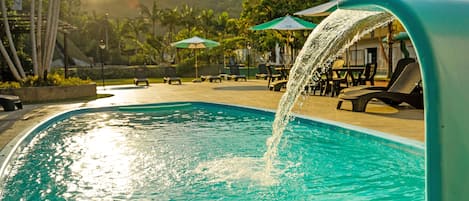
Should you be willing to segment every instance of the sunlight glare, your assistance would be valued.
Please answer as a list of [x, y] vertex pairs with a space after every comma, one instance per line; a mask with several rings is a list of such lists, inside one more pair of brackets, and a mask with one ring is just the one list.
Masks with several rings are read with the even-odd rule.
[[[91, 197], [100, 196], [111, 193], [121, 192], [131, 192], [132, 188], [131, 174], [131, 164], [134, 159], [131, 155], [127, 154], [128, 148], [126, 145], [126, 139], [125, 135], [110, 127], [100, 127], [87, 134], [85, 138], [82, 142], [83, 157], [74, 163], [71, 168], [72, 174], [79, 175], [80, 180], [68, 185], [72, 190], [83, 191], [86, 195]], [[99, 186], [94, 188], [89, 188], [89, 186]]]

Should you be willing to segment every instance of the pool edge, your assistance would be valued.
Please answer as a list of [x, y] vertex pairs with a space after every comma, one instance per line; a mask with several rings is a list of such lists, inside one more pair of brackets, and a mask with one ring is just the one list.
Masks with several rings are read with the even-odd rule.
[[[155, 105], [166, 105], [186, 103], [208, 105], [227, 106], [235, 108], [254, 110], [272, 114], [275, 115], [276, 111], [277, 110], [242, 105], [213, 102], [199, 101], [175, 101], [173, 102], [166, 102], [141, 104], [119, 105], [100, 107], [86, 107], [67, 110], [52, 116], [46, 119], [32, 128], [19, 134], [8, 143], [5, 146], [0, 152], [0, 185], [3, 185], [5, 177], [5, 172], [8, 168], [8, 164], [13, 160], [15, 151], [24, 144], [29, 143], [28, 138], [32, 139], [35, 135], [30, 135], [39, 129], [43, 129], [51, 122], [60, 121], [60, 120], [70, 116], [87, 112], [93, 112], [117, 110], [121, 107], [141, 107]], [[377, 139], [386, 140], [398, 144], [413, 148], [423, 152], [425, 148], [425, 143], [414, 140], [362, 127], [335, 121], [293, 113], [292, 116], [296, 119], [301, 119], [327, 125], [332, 127], [336, 127], [342, 129], [347, 129], [365, 135], [373, 136]], [[4, 193], [0, 188], [0, 196]]]

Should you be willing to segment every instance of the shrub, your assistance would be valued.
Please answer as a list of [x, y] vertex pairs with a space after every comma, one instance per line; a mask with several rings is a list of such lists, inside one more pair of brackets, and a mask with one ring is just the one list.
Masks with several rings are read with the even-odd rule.
[[3, 89], [10, 89], [19, 88], [21, 87], [19, 82], [0, 82], [0, 88]]
[[20, 83], [22, 88], [23, 87], [31, 87], [50, 86], [75, 86], [79, 85], [88, 84], [92, 82], [92, 81], [88, 79], [84, 80], [75, 77], [64, 79], [61, 75], [57, 74], [49, 74], [48, 76], [47, 74], [47, 79], [41, 79], [37, 76], [30, 76], [25, 79]]

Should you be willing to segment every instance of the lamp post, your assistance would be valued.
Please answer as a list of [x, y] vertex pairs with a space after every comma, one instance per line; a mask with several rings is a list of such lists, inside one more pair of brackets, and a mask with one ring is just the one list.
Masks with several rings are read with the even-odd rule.
[[248, 52], [247, 55], [247, 72], [248, 76], [247, 74], [247, 79], [249, 79], [250, 73], [249, 69], [250, 65], [250, 54], [251, 46], [250, 42], [248, 42], [246, 47], [247, 47]]
[[101, 68], [101, 74], [102, 80], [103, 90], [105, 89], [104, 86], [105, 88], [104, 72], [104, 59], [103, 52], [106, 47], [106, 45], [104, 41], [105, 40], [100, 40], [99, 44], [100, 52]]

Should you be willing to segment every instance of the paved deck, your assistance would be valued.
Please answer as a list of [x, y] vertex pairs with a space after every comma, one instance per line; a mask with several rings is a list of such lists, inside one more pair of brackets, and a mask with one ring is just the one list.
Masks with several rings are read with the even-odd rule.
[[[0, 147], [2, 148], [18, 134], [26, 132], [39, 123], [53, 115], [68, 110], [83, 107], [94, 107], [116, 105], [137, 104], [176, 101], [202, 101], [235, 104], [276, 110], [283, 92], [274, 92], [267, 90], [266, 80], [250, 80], [245, 82], [224, 81], [220, 83], [183, 83], [182, 85], [152, 84], [148, 87], [122, 86], [108, 86], [103, 90], [99, 88], [98, 93], [114, 94], [112, 97], [104, 98], [90, 101], [66, 102], [47, 104], [26, 105], [24, 110], [9, 112], [0, 111]], [[336, 110], [337, 98], [320, 96], [302, 96], [298, 101], [293, 111], [298, 114], [345, 123], [424, 142], [424, 111], [405, 107], [397, 109], [376, 101], [369, 104], [365, 113], [351, 112], [351, 102], [344, 102], [342, 108], [346, 110]]]

